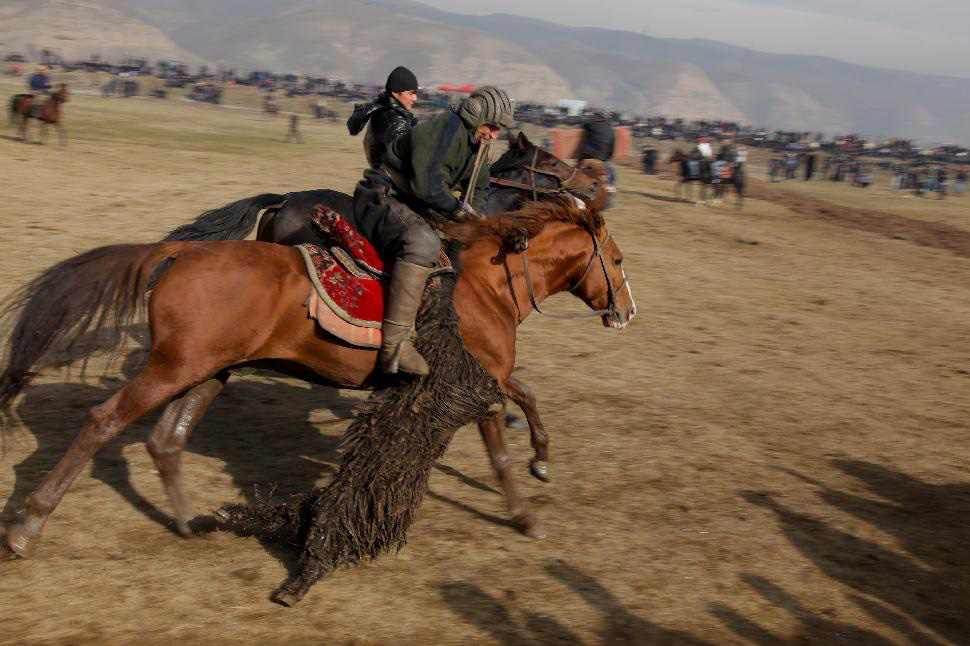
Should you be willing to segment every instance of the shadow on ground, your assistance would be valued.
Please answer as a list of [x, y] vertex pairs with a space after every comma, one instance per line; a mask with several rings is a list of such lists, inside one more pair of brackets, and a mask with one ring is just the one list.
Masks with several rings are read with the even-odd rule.
[[[281, 381], [259, 382], [233, 378], [214, 402], [200, 425], [189, 440], [187, 452], [220, 460], [236, 487], [250, 498], [256, 483], [275, 483], [279, 494], [310, 491], [320, 477], [333, 472], [339, 462], [337, 448], [344, 428], [358, 399], [342, 398], [335, 389], [301, 386]], [[62, 456], [81, 428], [90, 408], [106, 400], [126, 382], [119, 379], [102, 378], [98, 385], [75, 383], [42, 384], [28, 387], [16, 408], [17, 414], [37, 443], [36, 450], [14, 467], [15, 484], [2, 512], [2, 522], [11, 522], [26, 496], [38, 486], [46, 474]], [[169, 509], [160, 510], [143, 498], [131, 484], [128, 464], [122, 453], [129, 445], [145, 441], [164, 406], [131, 426], [92, 459], [92, 476], [111, 486], [135, 508], [162, 525], [172, 528]], [[332, 434], [324, 435], [310, 420], [311, 412], [326, 408], [338, 418]], [[137, 349], [125, 358], [122, 372], [131, 378], [137, 371], [143, 352]]]
[[[447, 582], [439, 585], [439, 593], [450, 609], [468, 623], [475, 626], [500, 643], [518, 645], [534, 644], [567, 645], [585, 643], [576, 632], [558, 618], [542, 613], [536, 613], [521, 607], [512, 591], [507, 592], [504, 599], [498, 599], [476, 586], [467, 582]], [[554, 580], [570, 589], [599, 613], [600, 623], [595, 631], [597, 643], [615, 643], [697, 646], [710, 644], [685, 632], [665, 628], [636, 615], [626, 609], [614, 595], [593, 577], [560, 560], [546, 566], [546, 572]]]
[[[860, 496], [837, 490], [796, 472], [788, 472], [818, 487], [820, 497], [831, 506], [873, 526], [892, 537], [901, 550], [894, 550], [834, 527], [791, 508], [771, 496], [754, 492], [741, 493], [744, 500], [774, 513], [786, 538], [804, 557], [814, 563], [820, 571], [858, 593], [849, 598], [876, 623], [886, 626], [916, 643], [936, 643], [908, 618], [914, 619], [954, 643], [965, 643], [970, 635], [970, 526], [970, 483], [932, 484], [874, 463], [842, 460], [833, 462], [834, 467], [859, 481], [874, 497]], [[745, 581], [771, 602], [802, 618], [807, 615], [794, 599], [759, 577], [744, 575]], [[756, 634], [768, 639], [768, 634], [737, 619], [727, 607], [715, 607], [713, 612], [737, 632], [760, 643], [778, 643], [753, 639]], [[809, 619], [809, 635], [816, 631], [820, 637], [840, 627]], [[886, 643], [869, 635], [869, 643]]]

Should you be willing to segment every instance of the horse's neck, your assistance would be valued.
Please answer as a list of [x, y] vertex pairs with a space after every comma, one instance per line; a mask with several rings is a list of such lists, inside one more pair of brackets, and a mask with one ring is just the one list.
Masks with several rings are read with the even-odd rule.
[[517, 189], [492, 188], [488, 192], [482, 207], [482, 213], [489, 216], [492, 216], [498, 213], [515, 209], [519, 207], [522, 197]]
[[530, 299], [523, 259], [527, 256], [533, 294], [538, 305], [548, 297], [568, 290], [572, 280], [582, 269], [591, 252], [591, 244], [581, 243], [583, 233], [577, 226], [559, 222], [551, 222], [546, 225], [540, 233], [531, 240], [526, 254], [502, 250], [494, 240], [485, 240], [475, 243], [462, 254], [464, 267], [458, 291], [463, 294], [470, 294], [489, 315], [500, 313], [517, 327], [534, 309]]

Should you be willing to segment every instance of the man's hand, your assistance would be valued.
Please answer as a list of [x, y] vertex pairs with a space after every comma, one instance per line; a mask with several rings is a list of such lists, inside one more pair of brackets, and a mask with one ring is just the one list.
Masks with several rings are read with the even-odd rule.
[[459, 222], [475, 222], [484, 219], [469, 203], [462, 203], [460, 207], [455, 212], [452, 218]]

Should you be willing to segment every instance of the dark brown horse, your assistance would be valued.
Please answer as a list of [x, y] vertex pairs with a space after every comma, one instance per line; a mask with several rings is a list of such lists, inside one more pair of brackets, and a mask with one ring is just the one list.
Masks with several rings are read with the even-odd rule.
[[[321, 242], [317, 231], [310, 223], [315, 204], [324, 204], [341, 213], [348, 221], [353, 222], [352, 198], [348, 194], [326, 189], [286, 194], [265, 194], [245, 199], [205, 213], [195, 221], [179, 227], [168, 234], [164, 241], [198, 241], [244, 239], [256, 228], [258, 240], [287, 245]], [[584, 202], [590, 208], [599, 208], [606, 203], [605, 184], [596, 169], [576, 169], [533, 144], [521, 131], [517, 138], [510, 140], [508, 148], [490, 167], [491, 179], [482, 211], [488, 215], [520, 209], [528, 200], [558, 199], [570, 195]], [[514, 377], [508, 377], [509, 396], [525, 413], [535, 454], [529, 465], [530, 472], [539, 480], [549, 481], [549, 439], [541, 420], [533, 393], [527, 385]]]
[[[249, 366], [263, 367], [315, 383], [345, 388], [370, 388], [381, 379], [375, 351], [349, 346], [320, 331], [303, 306], [311, 286], [297, 249], [255, 241], [171, 242], [101, 247], [61, 262], [15, 293], [5, 311], [18, 317], [7, 346], [7, 365], [0, 378], [0, 412], [8, 410], [51, 348], [69, 347], [87, 333], [130, 324], [144, 304], [147, 286], [154, 271], [167, 259], [174, 259], [157, 283], [147, 306], [152, 340], [146, 367], [109, 399], [93, 409], [71, 447], [27, 501], [21, 521], [9, 529], [6, 542], [15, 553], [25, 558], [35, 550], [45, 522], [80, 471], [98, 450], [136, 420], [160, 404], [170, 401], [147, 442], [174, 509], [177, 529], [187, 535], [194, 511], [180, 473], [180, 455], [191, 433], [234, 369]], [[565, 201], [529, 204], [522, 210], [479, 223], [449, 226], [448, 234], [467, 243], [459, 258], [464, 268], [453, 293], [462, 337], [469, 351], [511, 396], [517, 388], [510, 375], [514, 366], [516, 328], [544, 297], [567, 290], [593, 308], [606, 326], [625, 328], [636, 312], [618, 248], [598, 213]], [[543, 529], [514, 488], [503, 436], [505, 411], [478, 423], [493, 465], [504, 488], [512, 520], [529, 536], [542, 536]], [[528, 239], [527, 253], [515, 252]]]
[[707, 199], [708, 186], [712, 184], [710, 162], [695, 152], [686, 154], [679, 149], [670, 156], [670, 163], [677, 165], [679, 172], [678, 182], [674, 187], [674, 196], [683, 199], [683, 194], [690, 192], [690, 201], [694, 202], [691, 187], [691, 182], [698, 182], [700, 186], [700, 203], [706, 203]]
[[37, 95], [25, 94], [19, 94], [12, 97], [10, 107], [11, 122], [18, 121], [18, 134], [22, 141], [27, 142], [27, 126], [29, 119], [36, 119], [40, 121], [44, 144], [48, 139], [48, 125], [53, 125], [58, 128], [60, 146], [65, 146], [67, 142], [67, 135], [62, 123], [61, 105], [68, 101], [68, 92], [67, 85], [62, 83], [57, 90], [41, 101]]

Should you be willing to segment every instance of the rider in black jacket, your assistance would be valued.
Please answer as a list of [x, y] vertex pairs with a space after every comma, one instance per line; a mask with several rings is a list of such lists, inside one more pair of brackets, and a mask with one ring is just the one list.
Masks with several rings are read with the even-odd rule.
[[596, 111], [591, 118], [583, 124], [583, 133], [577, 157], [578, 164], [588, 159], [601, 161], [608, 178], [607, 192], [612, 193], [616, 191], [615, 184], [615, 173], [609, 161], [614, 153], [615, 137], [612, 124], [604, 111]]
[[393, 70], [387, 79], [384, 92], [371, 102], [357, 105], [346, 123], [351, 135], [357, 135], [369, 122], [370, 124], [364, 139], [364, 148], [370, 167], [376, 169], [380, 167], [384, 153], [392, 141], [412, 128], [416, 121], [410, 110], [417, 97], [418, 83], [415, 75], [405, 67], [399, 66]]

